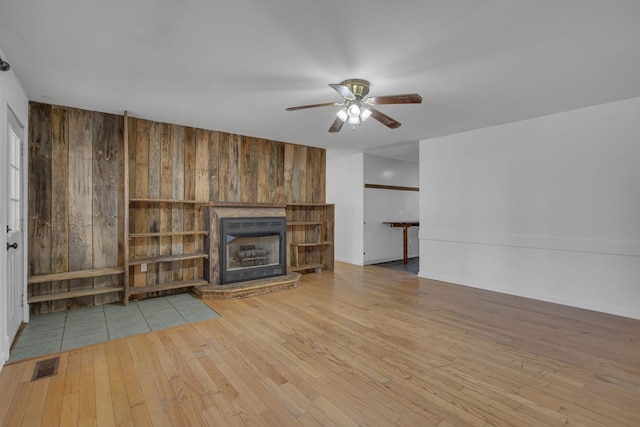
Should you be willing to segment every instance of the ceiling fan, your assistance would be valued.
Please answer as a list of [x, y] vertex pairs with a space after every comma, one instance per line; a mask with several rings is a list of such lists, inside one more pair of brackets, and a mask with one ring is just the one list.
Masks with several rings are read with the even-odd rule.
[[311, 108], [330, 106], [342, 106], [343, 108], [338, 111], [337, 117], [329, 129], [332, 133], [339, 132], [345, 123], [349, 123], [353, 126], [353, 130], [368, 118], [372, 117], [393, 130], [402, 124], [374, 108], [374, 106], [386, 104], [409, 104], [414, 103], [418, 104], [422, 102], [422, 97], [417, 94], [409, 94], [382, 96], [375, 96], [364, 98], [369, 92], [370, 81], [359, 79], [349, 79], [337, 84], [330, 84], [330, 86], [346, 99], [342, 102], [333, 102], [292, 107], [286, 108], [286, 111], [293, 111]]

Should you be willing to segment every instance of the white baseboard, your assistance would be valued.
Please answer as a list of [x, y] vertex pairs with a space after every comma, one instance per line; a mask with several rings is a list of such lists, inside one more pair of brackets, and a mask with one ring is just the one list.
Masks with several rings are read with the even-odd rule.
[[356, 260], [347, 258], [335, 257], [334, 260], [340, 262], [342, 262], [350, 264], [362, 266], [363, 264], [362, 260]]

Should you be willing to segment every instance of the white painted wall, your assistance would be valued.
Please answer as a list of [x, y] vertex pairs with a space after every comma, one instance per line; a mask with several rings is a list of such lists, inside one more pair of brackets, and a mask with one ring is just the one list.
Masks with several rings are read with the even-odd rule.
[[640, 319], [640, 97], [626, 100], [420, 142], [420, 276]]
[[[403, 259], [403, 245], [402, 228], [392, 228], [382, 222], [399, 221], [419, 221], [419, 192], [408, 191], [365, 188], [364, 193], [364, 264], [370, 264]], [[364, 184], [372, 184], [411, 187], [419, 187], [419, 164], [371, 155], [364, 154]], [[409, 257], [417, 257], [419, 253], [418, 234], [418, 227], [410, 227], [408, 231], [408, 251]]]
[[[418, 187], [419, 179], [419, 164], [360, 153], [337, 157], [329, 151], [327, 157], [327, 171], [326, 190], [328, 203], [335, 203], [335, 260], [360, 265], [402, 259], [403, 254], [402, 241], [402, 229], [389, 227], [381, 223], [385, 221], [418, 220], [419, 200], [419, 193], [394, 190], [364, 189], [364, 183], [414, 187]], [[417, 228], [413, 227], [409, 229], [409, 256], [413, 257], [418, 256], [419, 249]]]
[[[7, 146], [7, 114], [10, 107], [25, 129], [25, 147], [26, 145], [28, 114], [28, 98], [16, 77], [13, 68], [7, 72], [0, 72], [0, 159], [8, 159]], [[7, 286], [7, 267], [6, 236], [4, 229], [7, 223], [7, 211], [4, 203], [6, 199], [7, 183], [8, 178], [4, 164], [0, 173], [0, 219], [0, 226], [3, 230], [0, 234], [0, 363], [0, 369], [9, 356], [9, 352], [12, 338], [8, 336], [6, 320], [7, 312], [6, 300]], [[25, 288], [24, 319], [28, 321], [28, 306], [26, 302], [26, 290]], [[27, 171], [26, 156], [25, 155], [23, 168], [26, 177]], [[26, 188], [23, 199], [25, 200], [24, 211], [27, 219], [26, 202]], [[24, 280], [26, 284], [26, 255], [25, 253]], [[22, 247], [27, 248], [26, 231]], [[10, 62], [1, 50], [0, 57]]]
[[334, 252], [335, 260], [363, 266], [363, 189], [364, 185], [363, 160], [363, 153], [337, 158], [331, 158], [328, 154], [326, 177], [326, 193], [327, 203], [335, 203], [335, 244]]

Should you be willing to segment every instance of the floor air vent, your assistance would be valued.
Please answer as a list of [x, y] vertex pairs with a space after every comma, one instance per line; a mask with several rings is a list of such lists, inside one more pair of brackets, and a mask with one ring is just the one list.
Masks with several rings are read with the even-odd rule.
[[60, 357], [55, 357], [54, 358], [43, 360], [37, 362], [35, 368], [31, 381], [53, 376], [57, 374]]

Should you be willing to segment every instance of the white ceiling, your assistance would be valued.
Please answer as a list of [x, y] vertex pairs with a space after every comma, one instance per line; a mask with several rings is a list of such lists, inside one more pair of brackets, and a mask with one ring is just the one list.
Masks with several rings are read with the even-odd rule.
[[[0, 0], [0, 48], [31, 100], [121, 114], [127, 109], [132, 116], [326, 148], [335, 153], [364, 152], [416, 161], [416, 142], [424, 139], [558, 112], [601, 103], [640, 96], [640, 0], [397, 0], [281, 0], [185, 1], [159, 0]], [[371, 119], [354, 132], [346, 125], [338, 135], [326, 132], [335, 118], [336, 106], [286, 113], [285, 107], [342, 100], [329, 85], [352, 77], [371, 81], [371, 96], [418, 92], [424, 99], [421, 105], [383, 105], [379, 110], [403, 123], [394, 131]]]

